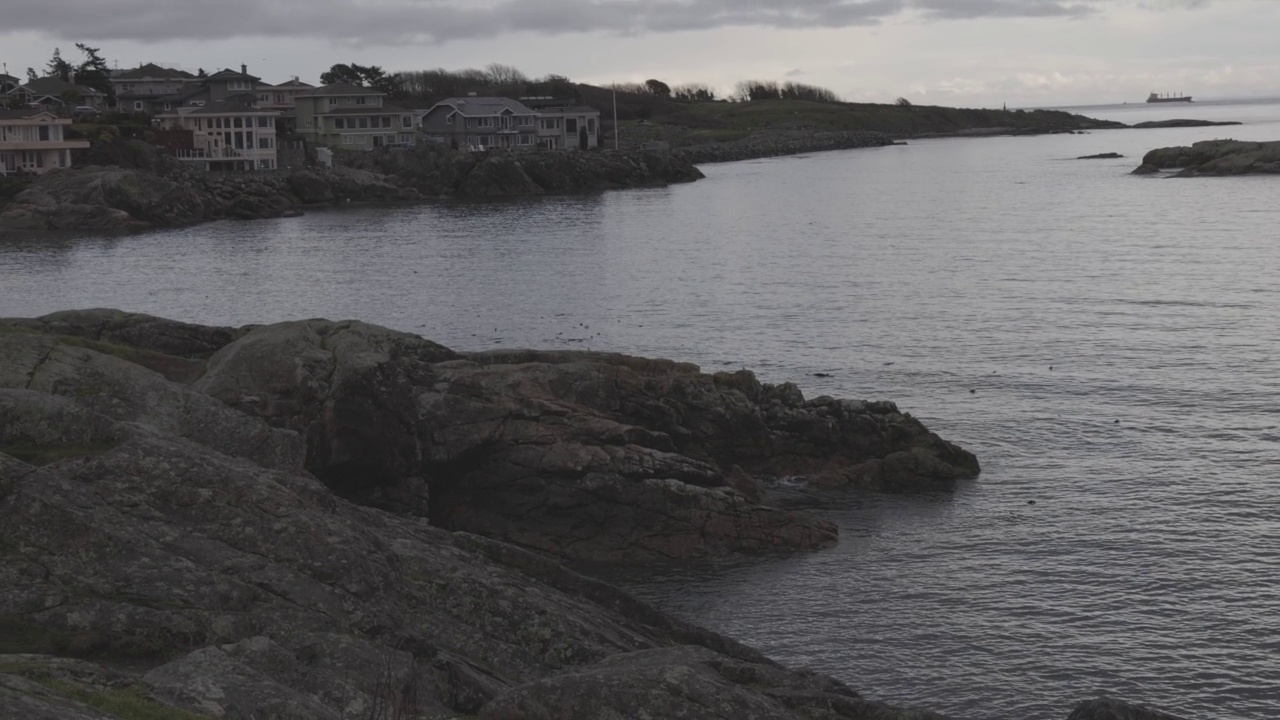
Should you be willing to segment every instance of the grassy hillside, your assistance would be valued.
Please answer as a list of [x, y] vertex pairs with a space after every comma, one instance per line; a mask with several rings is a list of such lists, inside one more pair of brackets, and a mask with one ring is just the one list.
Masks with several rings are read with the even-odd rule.
[[[626, 133], [628, 127], [646, 123], [653, 127], [652, 136], [664, 130], [675, 145], [734, 140], [759, 132], [773, 130], [838, 131], [879, 131], [899, 139], [925, 135], [973, 133], [996, 129], [1008, 132], [1038, 133], [1114, 126], [1115, 124], [1058, 111], [1015, 111], [855, 103], [825, 103], [797, 100], [765, 100], [749, 102], [684, 102], [647, 94], [617, 93], [619, 123]], [[609, 89], [579, 84], [580, 102], [599, 108], [606, 123], [612, 118], [613, 92]]]

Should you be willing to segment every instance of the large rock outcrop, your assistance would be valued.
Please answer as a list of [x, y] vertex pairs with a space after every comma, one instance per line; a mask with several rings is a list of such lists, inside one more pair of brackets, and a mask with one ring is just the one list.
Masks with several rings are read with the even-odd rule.
[[1255, 174], [1280, 174], [1280, 141], [1264, 142], [1253, 142], [1230, 140], [1199, 141], [1190, 147], [1182, 146], [1155, 149], [1145, 155], [1141, 166], [1134, 170], [1134, 174], [1153, 174], [1163, 170], [1179, 169], [1175, 177], [1224, 176]]
[[[357, 323], [306, 322], [245, 329], [208, 328], [96, 310], [0, 324], [0, 588], [0, 718], [109, 718], [120, 702], [169, 717], [287, 718], [571, 716], [588, 703], [660, 716], [669, 708], [752, 709], [767, 718], [913, 717], [860, 700], [855, 692], [830, 678], [789, 670], [730, 640], [668, 617], [616, 590], [514, 546], [433, 526], [422, 514], [389, 512], [345, 500], [302, 467], [332, 468], [368, 454], [387, 455], [383, 472], [420, 473], [436, 447], [419, 457], [397, 443], [411, 441], [422, 385], [444, 394], [467, 361], [425, 340]], [[357, 427], [384, 414], [410, 423], [409, 435], [380, 439], [381, 428]], [[238, 410], [201, 390], [229, 393], [235, 388]], [[680, 690], [662, 680], [668, 670], [691, 682]], [[613, 689], [582, 686], [592, 676], [610, 679]], [[208, 366], [193, 385], [191, 365]], [[379, 407], [404, 392], [404, 404]]]
[[[800, 477], [828, 489], [941, 487], [979, 472], [973, 455], [943, 440], [888, 402], [843, 401], [827, 397], [805, 400], [796, 386], [760, 384], [749, 371], [704, 375], [693, 365], [604, 353], [500, 351], [463, 355], [421, 338], [357, 322], [303, 321], [237, 329], [209, 328], [108, 311], [84, 311], [7, 322], [12, 387], [43, 389], [119, 421], [138, 422], [283, 471], [305, 469], [342, 497], [360, 504], [430, 519], [438, 527], [475, 532], [574, 559], [612, 561], [699, 557], [731, 552], [817, 548], [836, 542], [835, 527], [819, 519], [763, 504], [771, 479]], [[269, 436], [248, 428], [276, 428]]]
[[[102, 720], [135, 717], [321, 720], [478, 717], [493, 720], [581, 717], [764, 718], [783, 720], [942, 720], [938, 715], [872, 703], [834, 678], [781, 666], [732, 640], [670, 617], [612, 587], [569, 570], [545, 554], [435, 524], [411, 503], [362, 485], [388, 484], [413, 498], [408, 477], [455, 484], [443, 497], [418, 497], [464, 516], [468, 484], [483, 482], [482, 464], [501, 468], [541, 454], [516, 484], [493, 483], [472, 499], [510, 507], [503, 495], [560, 499], [542, 484], [590, 487], [605, 481], [713, 492], [757, 513], [749, 471], [788, 459], [756, 448], [732, 474], [746, 491], [717, 485], [721, 462], [769, 436], [806, 464], [860, 427], [888, 431], [865, 447], [905, 443], [914, 425], [883, 404], [874, 413], [851, 403], [843, 416], [826, 418], [834, 401], [804, 403], [793, 389], [760, 385], [747, 375], [704, 376], [688, 365], [620, 356], [520, 351], [463, 356], [414, 336], [353, 322], [309, 321], [233, 330], [100, 309], [0, 323], [0, 720]], [[530, 518], [552, 524], [575, 513], [582, 525], [613, 522], [610, 500], [544, 510]], [[823, 439], [803, 440], [805, 422], [825, 427]], [[633, 510], [635, 519], [661, 529], [664, 521]], [[1083, 717], [1163, 719], [1162, 715], [1094, 715]], [[744, 428], [745, 438], [724, 436], [724, 427]], [[863, 457], [862, 445], [837, 465]]]

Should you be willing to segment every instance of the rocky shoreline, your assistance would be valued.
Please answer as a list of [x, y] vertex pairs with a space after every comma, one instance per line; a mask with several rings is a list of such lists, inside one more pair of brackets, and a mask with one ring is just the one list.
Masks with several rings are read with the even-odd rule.
[[703, 176], [693, 165], [677, 158], [649, 153], [578, 153], [562, 151], [469, 153], [436, 146], [423, 146], [403, 151], [384, 150], [350, 155], [339, 166], [247, 173], [199, 173], [140, 141], [121, 141], [118, 147], [101, 149], [100, 159], [114, 164], [78, 167], [44, 174], [0, 209], [0, 233], [64, 231], [123, 232], [190, 225], [221, 219], [260, 219], [298, 214], [302, 209], [351, 203], [413, 202], [441, 198], [470, 198], [594, 191], [693, 181]]
[[1280, 141], [1262, 142], [1227, 140], [1211, 140], [1198, 142], [1191, 146], [1183, 146], [1160, 148], [1148, 152], [1144, 157], [1141, 165], [1132, 172], [1138, 175], [1154, 175], [1166, 170], [1179, 170], [1173, 177], [1231, 176], [1261, 174], [1280, 174]]
[[[598, 717], [943, 720], [935, 713], [894, 708], [867, 699], [832, 677], [780, 666], [740, 643], [665, 615], [613, 587], [565, 569], [556, 558], [637, 561], [780, 549], [796, 551], [835, 542], [835, 528], [820, 520], [768, 507], [769, 478], [786, 473], [830, 489], [944, 487], [978, 472], [977, 460], [888, 403], [804, 398], [794, 386], [761, 384], [748, 372], [705, 374], [690, 364], [602, 353], [518, 351], [459, 353], [418, 337], [352, 321], [313, 320], [236, 328], [199, 326], [108, 309], [0, 321], [0, 595], [0, 718], [321, 718], [479, 718], [505, 720]], [[1178, 720], [1170, 716], [1106, 700], [1081, 703], [1070, 720]]]
[[775, 131], [766, 133], [759, 133], [743, 139], [730, 142], [710, 143], [672, 149], [672, 155], [694, 164], [738, 161], [825, 151], [895, 145], [894, 139], [885, 134], [877, 132], [831, 132]]

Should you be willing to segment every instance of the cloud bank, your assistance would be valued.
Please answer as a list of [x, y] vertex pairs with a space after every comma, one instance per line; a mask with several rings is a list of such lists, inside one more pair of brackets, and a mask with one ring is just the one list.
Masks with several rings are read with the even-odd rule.
[[320, 38], [354, 44], [387, 43], [426, 43], [489, 38], [518, 31], [546, 35], [595, 32], [629, 35], [761, 25], [780, 29], [833, 28], [875, 25], [897, 17], [941, 21], [989, 18], [1079, 18], [1103, 12], [1109, 4], [1127, 3], [1150, 11], [1203, 6], [1208, 0], [1001, 0], [469, 0], [220, 0], [214, 3], [173, 0], [5, 0], [4, 30], [39, 32], [70, 39], [142, 41], [213, 40], [249, 36]]

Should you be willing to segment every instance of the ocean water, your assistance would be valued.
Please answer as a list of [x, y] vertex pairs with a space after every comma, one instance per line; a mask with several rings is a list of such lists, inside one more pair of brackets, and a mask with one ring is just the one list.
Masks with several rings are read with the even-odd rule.
[[[841, 526], [840, 546], [817, 553], [666, 568], [616, 569], [609, 576], [667, 610], [745, 641], [778, 659], [833, 674], [873, 698], [938, 710], [962, 718], [1064, 718], [1075, 701], [1103, 694], [1149, 703], [1190, 717], [1259, 720], [1280, 717], [1280, 214], [1280, 176], [1181, 180], [1129, 176], [1147, 149], [1219, 137], [1280, 140], [1280, 104], [1198, 104], [1191, 106], [1110, 106], [1087, 111], [1124, 122], [1181, 117], [1246, 121], [1242, 127], [1105, 131], [1081, 135], [919, 141], [903, 146], [706, 166], [707, 179], [691, 185], [584, 196], [317, 212], [299, 218], [225, 223], [125, 237], [12, 239], [0, 242], [0, 316], [29, 316], [71, 307], [109, 306], [209, 324], [236, 324], [306, 317], [357, 318], [417, 333], [459, 349], [522, 346], [617, 350], [697, 362], [707, 370], [753, 368], [764, 381], [796, 381], [806, 393], [893, 400], [937, 431], [979, 454], [983, 476], [946, 494], [851, 495], [816, 509]], [[1077, 155], [1123, 152], [1125, 160], [1077, 161]]]

